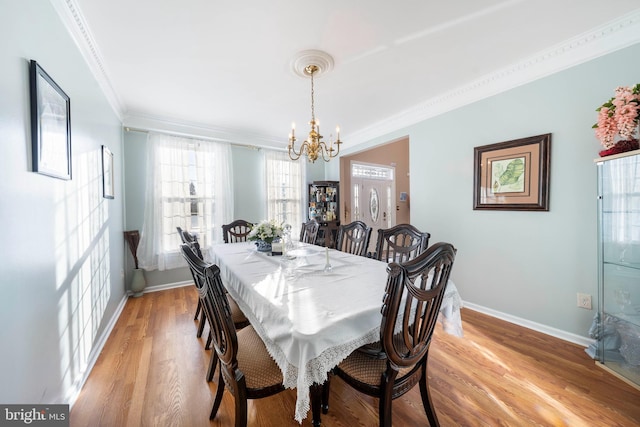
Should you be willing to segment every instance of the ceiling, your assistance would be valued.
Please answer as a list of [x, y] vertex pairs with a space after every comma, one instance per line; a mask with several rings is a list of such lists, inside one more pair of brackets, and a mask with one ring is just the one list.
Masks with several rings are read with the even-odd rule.
[[448, 2], [428, 0], [307, 1], [123, 0], [50, 0], [62, 16], [114, 108], [127, 127], [172, 129], [260, 145], [285, 146], [292, 121], [297, 123], [297, 135], [305, 135], [310, 117], [310, 81], [293, 73], [291, 62], [299, 52], [310, 49], [322, 50], [334, 58], [333, 70], [315, 79], [315, 110], [326, 138], [336, 124], [340, 124], [344, 148], [439, 113], [639, 41], [640, 6], [637, 0], [459, 0]]

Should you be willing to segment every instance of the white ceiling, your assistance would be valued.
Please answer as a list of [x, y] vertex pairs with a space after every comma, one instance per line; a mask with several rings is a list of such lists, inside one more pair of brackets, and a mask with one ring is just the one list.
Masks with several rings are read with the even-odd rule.
[[455, 0], [447, 2], [428, 0], [293, 1], [139, 0], [51, 0], [71, 31], [115, 109], [128, 127], [177, 129], [261, 145], [285, 145], [292, 120], [297, 123], [298, 136], [305, 134], [310, 116], [310, 81], [292, 73], [291, 61], [298, 52], [317, 48], [330, 54], [336, 62], [332, 71], [315, 80], [315, 107], [325, 135], [339, 123], [345, 147], [483, 97], [640, 41], [640, 3], [636, 0]]

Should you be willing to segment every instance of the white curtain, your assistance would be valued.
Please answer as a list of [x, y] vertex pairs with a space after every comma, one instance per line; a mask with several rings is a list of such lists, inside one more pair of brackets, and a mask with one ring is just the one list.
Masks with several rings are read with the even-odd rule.
[[292, 236], [298, 236], [302, 223], [306, 217], [306, 169], [304, 161], [292, 161], [285, 152], [270, 150], [264, 150], [265, 162], [267, 202], [267, 210], [268, 220], [274, 220], [280, 223], [290, 224], [292, 228]]
[[141, 241], [137, 252], [140, 267], [149, 270], [166, 270], [186, 265], [179, 249], [181, 241], [177, 233], [176, 226], [197, 234], [203, 253], [207, 253], [212, 243], [222, 241], [221, 225], [233, 220], [233, 197], [230, 144], [192, 139], [157, 133], [150, 133], [148, 139], [147, 180], [144, 222], [141, 234]]

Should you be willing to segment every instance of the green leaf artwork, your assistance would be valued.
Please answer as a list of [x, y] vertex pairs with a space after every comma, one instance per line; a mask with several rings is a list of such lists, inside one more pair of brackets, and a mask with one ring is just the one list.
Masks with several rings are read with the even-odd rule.
[[491, 170], [492, 186], [493, 193], [503, 193], [524, 192], [525, 157], [521, 157], [519, 158], [493, 161]]

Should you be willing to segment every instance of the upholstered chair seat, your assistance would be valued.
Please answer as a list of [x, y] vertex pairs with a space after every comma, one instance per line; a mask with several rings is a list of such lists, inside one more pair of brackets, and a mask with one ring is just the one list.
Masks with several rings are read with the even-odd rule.
[[238, 343], [238, 353], [237, 357], [238, 365], [238, 369], [244, 372], [247, 388], [254, 389], [261, 389], [273, 387], [281, 387], [283, 380], [282, 372], [268, 353], [264, 343], [253, 327], [250, 326], [237, 331]]

